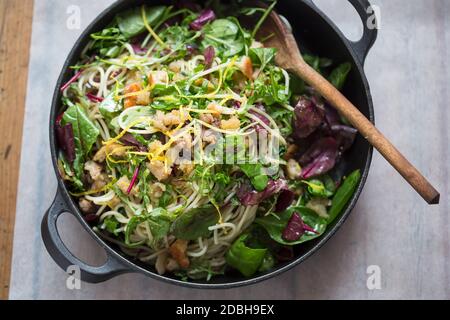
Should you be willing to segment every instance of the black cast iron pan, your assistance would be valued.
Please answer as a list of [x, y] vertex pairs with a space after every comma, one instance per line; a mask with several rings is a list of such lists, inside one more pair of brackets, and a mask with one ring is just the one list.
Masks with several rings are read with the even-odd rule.
[[[213, 278], [210, 282], [202, 281], [183, 282], [169, 275], [159, 276], [152, 267], [136, 261], [122, 253], [119, 248], [106, 242], [97, 235], [85, 221], [75, 202], [71, 197], [57, 169], [57, 157], [58, 151], [54, 133], [55, 121], [61, 107], [61, 87], [71, 76], [70, 66], [76, 64], [81, 52], [89, 40], [89, 35], [106, 27], [116, 14], [134, 6], [142, 4], [153, 5], [170, 2], [168, 1], [138, 1], [118, 0], [97, 17], [76, 42], [65, 63], [55, 88], [51, 109], [51, 116], [49, 125], [51, 153], [53, 164], [58, 181], [58, 188], [55, 200], [44, 216], [42, 223], [42, 236], [47, 250], [58, 265], [65, 270], [72, 265], [80, 266], [82, 280], [93, 283], [102, 282], [124, 273], [142, 273], [152, 278], [183, 286], [201, 288], [227, 288], [248, 285], [273, 277], [299, 264], [318, 250], [324, 243], [328, 241], [344, 222], [355, 205], [367, 178], [372, 156], [372, 148], [363, 137], [358, 136], [351, 150], [347, 152], [335, 170], [346, 174], [360, 168], [362, 172], [362, 179], [354, 195], [344, 211], [326, 231], [322, 237], [296, 247], [294, 260], [281, 264], [275, 269], [266, 273], [258, 274], [251, 278], [246, 278], [236, 275], [226, 275]], [[276, 10], [290, 21], [296, 37], [302, 45], [302, 52], [311, 52], [317, 55], [331, 58], [337, 62], [351, 62], [353, 67], [343, 92], [373, 123], [374, 117], [372, 100], [368, 83], [363, 70], [364, 61], [377, 36], [377, 30], [368, 28], [370, 2], [366, 0], [348, 0], [354, 7], [363, 21], [364, 31], [362, 39], [356, 42], [349, 41], [340, 31], [314, 4], [311, 0], [283, 0], [278, 3]], [[81, 261], [68, 250], [60, 238], [57, 227], [58, 217], [67, 212], [75, 216], [91, 236], [103, 247], [107, 254], [107, 261], [101, 267], [93, 267]]]

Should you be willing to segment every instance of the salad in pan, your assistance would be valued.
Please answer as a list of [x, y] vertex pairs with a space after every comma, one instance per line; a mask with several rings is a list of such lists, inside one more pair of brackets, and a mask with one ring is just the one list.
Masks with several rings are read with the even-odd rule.
[[[344, 152], [352, 146], [357, 132], [319, 96], [299, 79], [275, 64], [276, 48], [264, 47], [264, 41], [273, 35], [259, 33], [262, 24], [274, 6], [272, 1], [266, 9], [231, 4], [224, 6], [211, 0], [205, 7], [186, 2], [172, 6], [137, 7], [118, 15], [108, 27], [92, 35], [77, 65], [72, 66], [73, 76], [62, 88], [62, 108], [56, 122], [55, 134], [60, 148], [58, 167], [87, 222], [104, 239], [119, 246], [124, 253], [154, 267], [159, 274], [170, 273], [182, 279], [208, 279], [219, 274], [235, 272], [250, 277], [294, 258], [293, 247], [320, 236], [344, 208], [359, 182], [360, 171], [349, 172], [343, 177], [336, 176], [333, 170]], [[346, 63], [337, 66], [329, 59], [306, 55], [305, 60], [330, 79], [337, 88], [341, 89], [352, 66]]]

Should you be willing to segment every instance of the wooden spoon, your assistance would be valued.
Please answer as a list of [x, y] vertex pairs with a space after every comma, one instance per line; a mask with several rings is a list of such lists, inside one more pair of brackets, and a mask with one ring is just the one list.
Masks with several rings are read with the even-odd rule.
[[395, 147], [362, 113], [327, 80], [305, 62], [290, 27], [285, 23], [275, 11], [272, 11], [262, 27], [262, 31], [266, 34], [275, 34], [265, 42], [265, 47], [273, 47], [278, 49], [276, 60], [277, 65], [294, 73], [312, 87], [349, 121], [383, 156], [425, 200], [429, 204], [438, 204], [440, 199], [440, 194], [427, 180]]

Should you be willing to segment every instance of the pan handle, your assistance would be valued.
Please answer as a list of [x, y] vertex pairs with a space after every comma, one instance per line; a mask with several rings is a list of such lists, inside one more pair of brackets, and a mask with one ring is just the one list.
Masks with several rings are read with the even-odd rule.
[[347, 0], [351, 3], [358, 13], [362, 21], [364, 29], [363, 35], [361, 39], [357, 41], [351, 41], [352, 46], [362, 65], [364, 65], [367, 55], [374, 44], [377, 38], [378, 32], [378, 22], [376, 17], [375, 12], [372, 6], [368, 0]]
[[81, 280], [90, 283], [97, 283], [105, 281], [123, 273], [130, 272], [128, 268], [122, 264], [109, 254], [107, 252], [107, 261], [101, 266], [97, 267], [91, 266], [80, 260], [69, 251], [63, 242], [59, 234], [57, 226], [57, 221], [61, 214], [71, 211], [64, 198], [61, 191], [58, 189], [56, 196], [52, 204], [45, 214], [41, 226], [41, 232], [44, 244], [47, 250], [56, 263], [65, 271], [70, 266], [78, 266], [80, 269]]
[[[361, 65], [364, 65], [366, 57], [377, 38], [378, 32], [378, 23], [373, 6], [370, 4], [369, 0], [348, 0], [355, 9], [359, 15], [362, 21], [364, 30], [363, 35], [361, 39], [357, 41], [349, 41]], [[303, 0], [306, 2], [314, 6], [318, 10], [319, 10], [312, 0]]]

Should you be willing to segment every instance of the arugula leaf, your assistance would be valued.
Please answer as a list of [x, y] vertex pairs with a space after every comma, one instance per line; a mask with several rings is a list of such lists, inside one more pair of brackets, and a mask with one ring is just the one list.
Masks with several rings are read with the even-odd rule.
[[128, 223], [125, 232], [125, 244], [131, 247], [140, 245], [144, 243], [144, 241], [138, 242], [133, 243], [130, 238], [132, 234], [140, 224], [147, 222], [153, 237], [153, 243], [156, 243], [163, 239], [168, 233], [170, 229], [170, 225], [173, 218], [165, 209], [161, 208], [156, 208], [147, 215], [143, 215], [137, 216], [132, 217]]
[[211, 233], [208, 228], [218, 223], [219, 219], [218, 213], [215, 207], [211, 205], [207, 205], [202, 207], [193, 209], [186, 212], [177, 217], [173, 223], [171, 229], [171, 231], [176, 238], [184, 240], [195, 240], [201, 237], [208, 237]]
[[[146, 29], [144, 22], [142, 18], [142, 12], [140, 7], [136, 7], [118, 15], [117, 14], [116, 20], [119, 28], [122, 35], [129, 39], [143, 33]], [[164, 14], [167, 7], [165, 6], [154, 6], [156, 7], [146, 8], [146, 12], [147, 20], [150, 26], [156, 25]]]
[[115, 217], [114, 216], [110, 216], [106, 218], [103, 223], [104, 223], [106, 230], [112, 234], [116, 235], [116, 236], [118, 235], [116, 231], [118, 229], [119, 223]]
[[342, 89], [344, 85], [348, 75], [351, 70], [352, 67], [350, 63], [345, 63], [340, 65], [335, 69], [333, 70], [329, 77], [329, 81], [339, 90], [341, 90]]
[[[281, 244], [286, 245], [296, 245], [316, 238], [322, 235], [327, 226], [327, 220], [318, 216], [313, 210], [302, 206], [292, 207], [277, 215], [279, 216], [269, 215], [261, 218], [257, 218], [255, 221], [258, 225], [262, 226], [269, 234], [272, 239]], [[306, 232], [306, 233], [302, 235], [300, 239], [294, 242], [288, 242], [283, 239], [282, 235], [294, 211], [300, 213], [304, 223], [314, 229], [317, 233]]]
[[266, 255], [267, 249], [255, 249], [248, 247], [245, 243], [246, 239], [248, 238], [248, 234], [244, 234], [234, 242], [230, 248], [227, 252], [225, 258], [227, 263], [232, 267], [240, 271], [244, 276], [249, 277], [256, 273], [262, 264], [264, 259]]
[[99, 32], [91, 34], [91, 38], [95, 40], [91, 47], [90, 51], [100, 55], [100, 57], [115, 58], [120, 54], [122, 46], [126, 42], [126, 38], [122, 35], [119, 29], [115, 27], [106, 28]]
[[277, 50], [274, 48], [251, 48], [249, 51], [249, 55], [251, 59], [254, 64], [260, 65], [260, 70], [263, 71], [267, 65], [273, 61], [275, 57]]
[[319, 58], [321, 57], [306, 54], [304, 56], [303, 54], [303, 59], [313, 68], [320, 73], [323, 74], [323, 69], [326, 68], [330, 67], [333, 63], [334, 62], [330, 59], [326, 58]]

